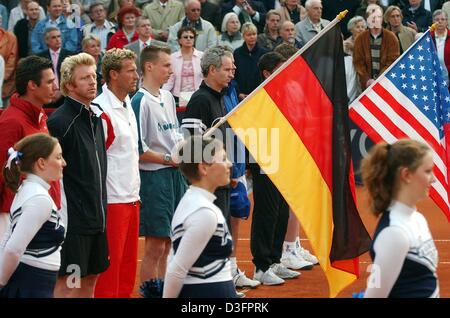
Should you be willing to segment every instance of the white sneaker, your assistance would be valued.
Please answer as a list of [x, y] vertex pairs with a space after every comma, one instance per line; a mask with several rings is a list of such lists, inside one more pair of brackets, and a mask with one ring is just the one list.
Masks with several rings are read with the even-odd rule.
[[266, 285], [279, 285], [284, 283], [285, 281], [281, 278], [276, 275], [272, 270], [272, 268], [270, 268], [264, 272], [261, 270], [256, 271], [254, 275], [253, 279], [259, 281], [261, 284]]
[[281, 263], [286, 267], [293, 270], [310, 270], [312, 269], [314, 265], [310, 262], [309, 262], [304, 259], [299, 255], [294, 252], [288, 251], [289, 252], [284, 252], [281, 259]]
[[286, 267], [280, 263], [275, 263], [277, 264], [272, 264], [271, 267], [270, 267], [275, 275], [283, 279], [288, 279], [297, 278], [301, 273], [294, 271], [291, 270]]
[[312, 255], [309, 251], [301, 247], [299, 247], [296, 252], [299, 255], [305, 260], [315, 265], [319, 264], [319, 262], [316, 256]]
[[261, 284], [259, 281], [248, 278], [245, 274], [245, 272], [242, 272], [238, 267], [233, 277], [233, 281], [235, 285], [236, 288], [255, 288]]

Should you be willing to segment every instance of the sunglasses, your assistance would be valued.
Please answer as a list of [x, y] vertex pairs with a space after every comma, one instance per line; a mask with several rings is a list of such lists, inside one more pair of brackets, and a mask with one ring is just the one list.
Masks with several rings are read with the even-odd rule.
[[183, 39], [194, 39], [194, 36], [182, 36]]
[[196, 9], [192, 9], [189, 11], [194, 12], [199, 12], [202, 10], [200, 9], [194, 8]]

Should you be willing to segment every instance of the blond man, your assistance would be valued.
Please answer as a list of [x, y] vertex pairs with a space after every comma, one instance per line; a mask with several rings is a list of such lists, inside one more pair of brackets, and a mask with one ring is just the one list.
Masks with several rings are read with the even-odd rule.
[[107, 162], [105, 138], [101, 117], [105, 116], [95, 107], [90, 104], [96, 96], [96, 63], [94, 58], [85, 52], [64, 59], [61, 68], [61, 92], [66, 97], [64, 102], [48, 120], [48, 128], [51, 134], [59, 139], [67, 164], [63, 174], [63, 186], [61, 190], [63, 198], [63, 214], [66, 218], [67, 234], [61, 253], [61, 266], [55, 292], [55, 297], [71, 297], [88, 298], [92, 297], [98, 275], [106, 270], [109, 265], [106, 232], [106, 184]]

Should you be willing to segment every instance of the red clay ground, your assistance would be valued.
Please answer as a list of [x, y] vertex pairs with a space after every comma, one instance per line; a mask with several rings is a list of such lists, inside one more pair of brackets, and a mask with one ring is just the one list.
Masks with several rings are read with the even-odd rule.
[[[277, 286], [261, 286], [252, 290], [242, 290], [246, 295], [247, 298], [324, 298], [328, 297], [328, 285], [324, 274], [320, 266], [315, 266], [312, 270], [306, 271], [302, 271], [302, 275], [297, 279], [286, 281], [285, 285]], [[439, 253], [438, 278], [439, 276], [441, 297], [450, 297], [450, 255], [450, 224], [444, 215], [429, 198], [419, 205], [419, 209], [425, 216], [428, 222]], [[249, 242], [251, 219], [241, 222], [237, 254], [238, 263], [240, 268], [252, 277], [254, 268], [251, 262], [252, 257], [250, 251], [250, 240]], [[353, 292], [358, 292], [365, 289], [366, 281], [368, 274], [366, 271], [367, 266], [371, 263], [368, 252], [360, 257], [360, 265], [361, 273], [360, 278], [340, 293], [338, 297], [342, 297], [346, 298], [351, 297]], [[370, 234], [372, 234], [376, 225], [376, 218], [370, 214], [367, 207], [366, 192], [361, 188], [357, 189], [358, 206], [362, 220]], [[302, 231], [301, 236], [303, 246], [310, 249], [309, 243]], [[143, 245], [144, 241], [141, 238], [139, 246], [139, 259], [141, 259], [143, 254]], [[136, 278], [135, 297], [139, 297], [137, 291], [139, 277]]]

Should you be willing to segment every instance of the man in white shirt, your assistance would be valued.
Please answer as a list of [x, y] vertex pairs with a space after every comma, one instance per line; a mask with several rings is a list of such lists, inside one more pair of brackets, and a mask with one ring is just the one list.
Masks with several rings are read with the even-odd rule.
[[113, 135], [115, 139], [106, 141], [108, 167], [106, 183], [107, 191], [107, 235], [110, 259], [110, 267], [98, 277], [95, 292], [95, 297], [104, 298], [130, 298], [133, 291], [137, 267], [139, 228], [139, 192], [140, 186], [138, 140], [138, 134], [135, 116], [131, 106], [131, 101], [128, 95], [136, 90], [138, 76], [136, 69], [134, 52], [124, 49], [113, 49], [106, 52], [102, 61], [102, 73], [106, 83], [102, 86], [102, 93], [93, 101], [92, 105], [97, 105], [109, 116], [111, 123], [104, 135]]
[[136, 56], [136, 64], [138, 68], [138, 73], [141, 77], [142, 71], [140, 67], [140, 54], [143, 49], [148, 46], [153, 45], [167, 47], [167, 43], [152, 39], [152, 33], [153, 33], [151, 24], [149, 18], [141, 16], [136, 19], [136, 32], [138, 33], [139, 39], [125, 46], [128, 49], [134, 52]]
[[[21, 0], [18, 6], [12, 9], [9, 18], [8, 27], [8, 31], [13, 31], [14, 27], [18, 21], [26, 17], [27, 11], [27, 7], [30, 2], [37, 2], [33, 0]], [[45, 18], [45, 13], [42, 7], [40, 5], [39, 8], [39, 20], [41, 20]]]
[[106, 10], [102, 2], [97, 1], [90, 5], [89, 10], [93, 23], [86, 24], [81, 30], [83, 38], [91, 34], [95, 35], [100, 39], [101, 45], [101, 50], [105, 51], [107, 46], [108, 40], [108, 34], [115, 32], [115, 24], [107, 20], [106, 19]]
[[162, 294], [167, 258], [171, 246], [170, 235], [173, 214], [187, 187], [186, 181], [177, 168], [172, 159], [171, 153], [182, 139], [179, 129], [174, 98], [169, 91], [159, 88], [168, 81], [172, 72], [171, 67], [170, 49], [165, 47], [152, 46], [144, 48], [141, 54], [141, 63], [144, 78], [142, 86], [132, 99], [132, 105], [138, 122], [141, 184], [140, 196], [142, 204], [140, 215], [140, 235], [145, 237], [145, 251], [141, 266], [140, 277], [141, 281], [140, 290], [141, 295], [146, 298], [160, 298]]

